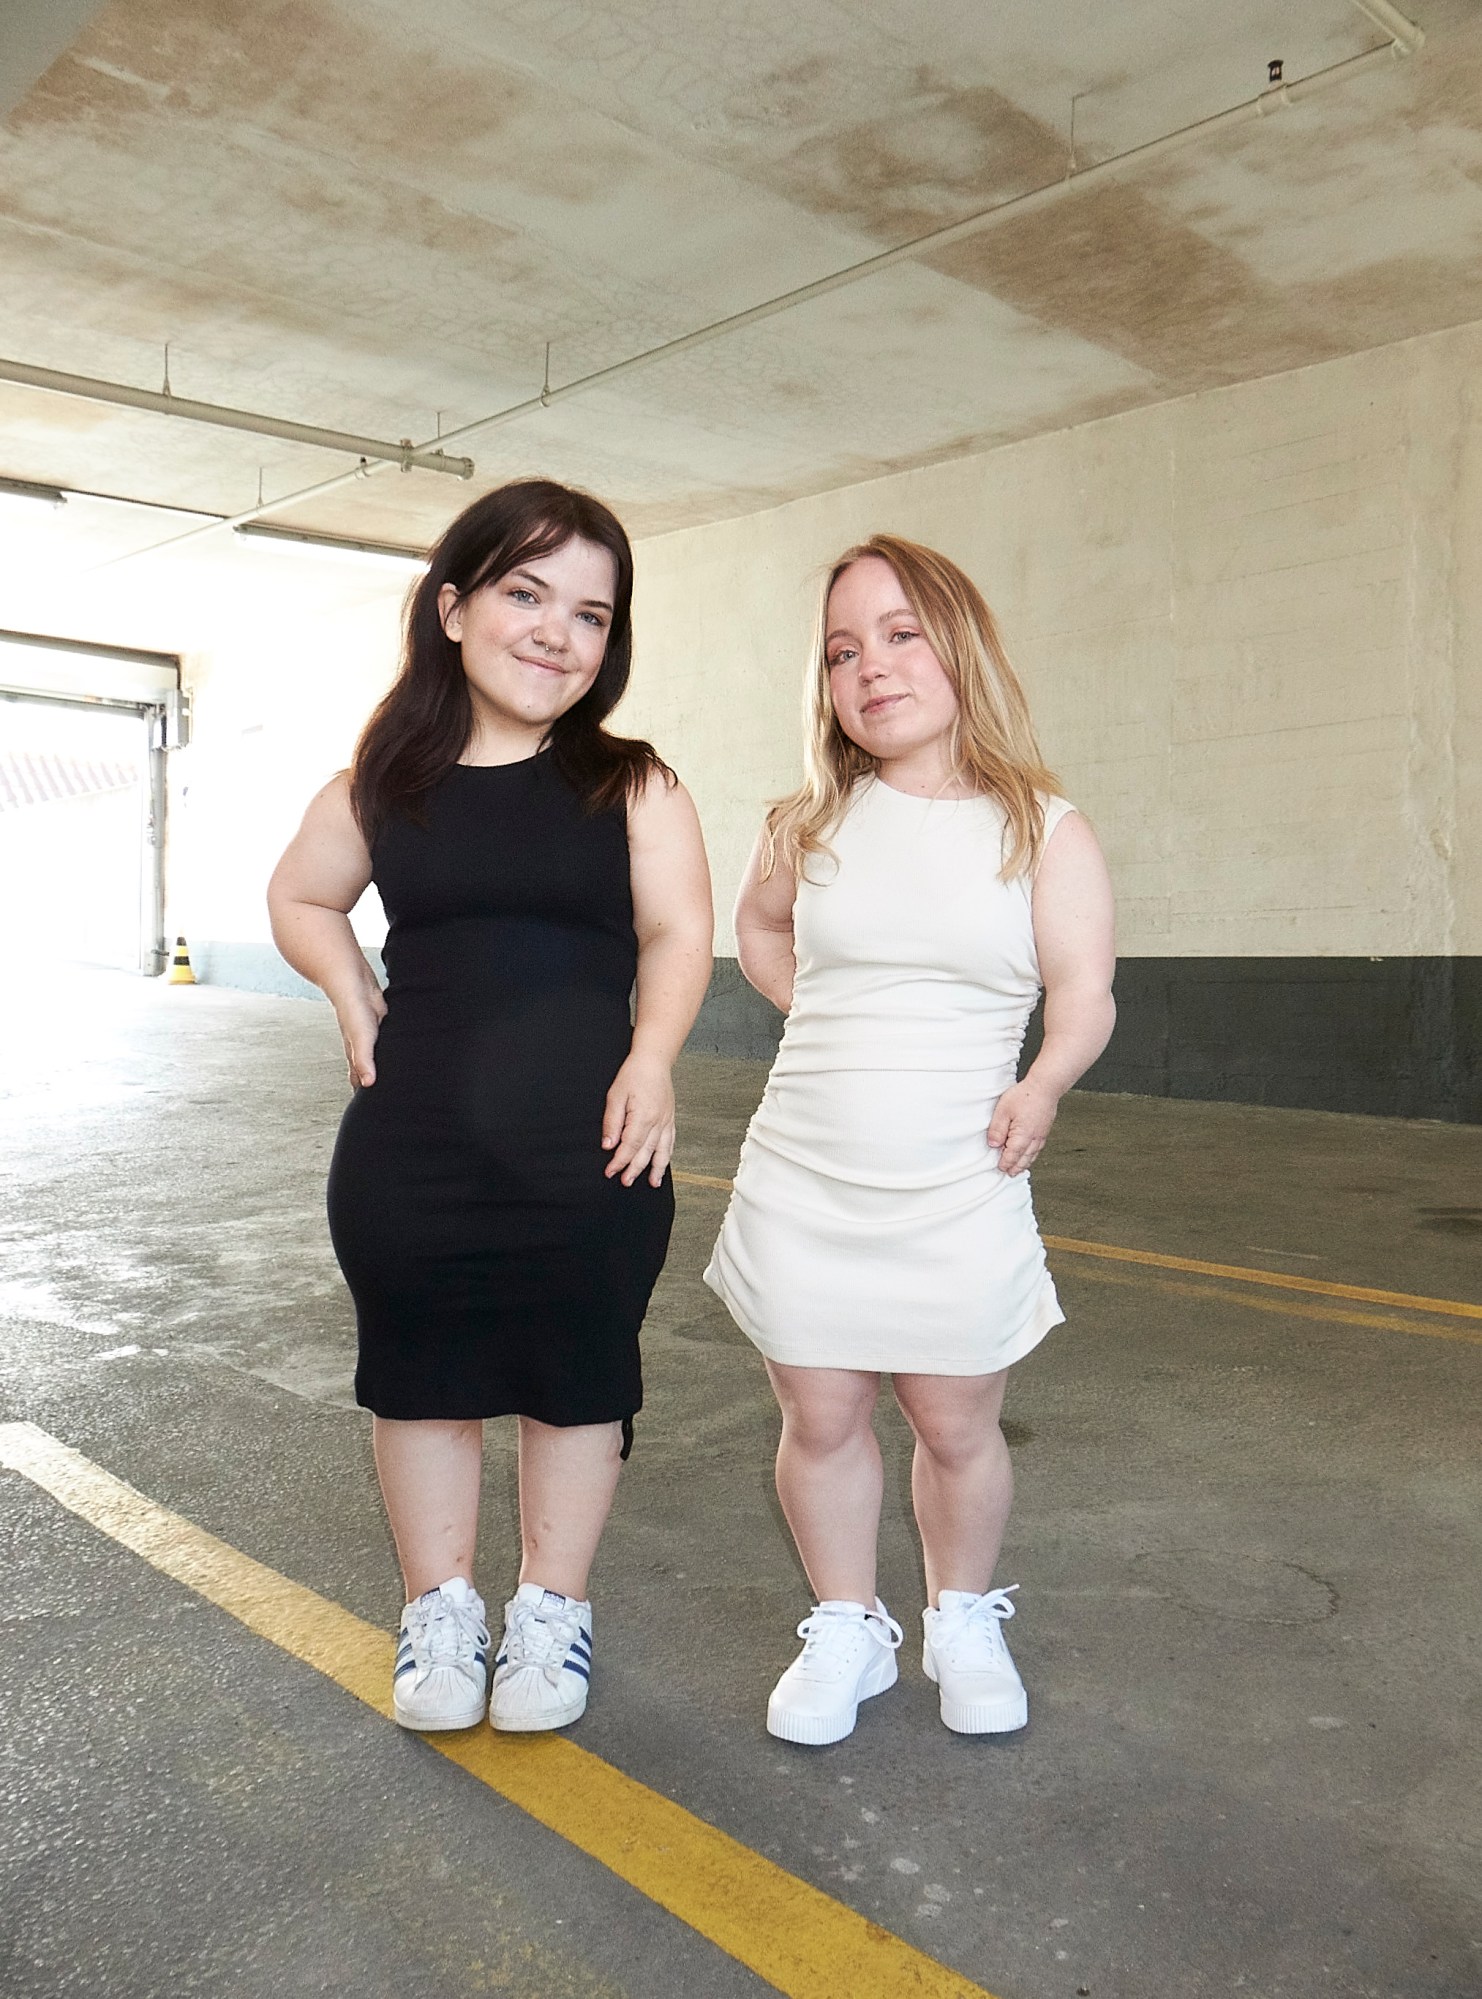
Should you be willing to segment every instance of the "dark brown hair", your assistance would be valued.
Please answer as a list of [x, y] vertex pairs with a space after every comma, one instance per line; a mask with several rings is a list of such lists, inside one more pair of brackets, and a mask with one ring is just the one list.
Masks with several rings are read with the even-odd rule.
[[613, 736], [602, 725], [627, 688], [632, 658], [631, 604], [633, 565], [629, 538], [612, 512], [592, 496], [544, 479], [509, 483], [478, 499], [450, 524], [432, 551], [427, 570], [409, 594], [404, 612], [402, 660], [398, 676], [368, 721], [357, 744], [350, 771], [352, 807], [367, 841], [392, 814], [416, 816], [423, 798], [462, 756], [473, 732], [473, 713], [459, 645], [446, 635], [439, 600], [444, 586], [451, 584], [461, 600], [519, 567], [581, 538], [612, 554], [616, 575], [615, 601], [603, 661], [588, 693], [552, 725], [546, 741], [557, 766], [593, 813], [623, 807], [655, 772], [673, 783], [673, 774], [647, 742]]

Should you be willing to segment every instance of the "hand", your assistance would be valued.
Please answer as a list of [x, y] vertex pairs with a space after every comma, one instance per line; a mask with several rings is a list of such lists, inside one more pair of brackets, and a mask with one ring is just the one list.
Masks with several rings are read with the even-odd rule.
[[658, 1187], [673, 1155], [675, 1135], [675, 1100], [670, 1068], [660, 1060], [629, 1054], [607, 1095], [603, 1121], [602, 1146], [614, 1154], [606, 1168], [606, 1178], [620, 1176], [623, 1186], [632, 1186], [647, 1166], [650, 1185]]
[[1006, 1089], [998, 1100], [987, 1134], [988, 1146], [1000, 1149], [999, 1170], [1012, 1177], [1026, 1170], [1042, 1150], [1057, 1113], [1058, 1097], [1027, 1078]]
[[380, 1024], [387, 1011], [386, 1000], [372, 978], [367, 984], [348, 998], [334, 1003], [347, 1060], [351, 1088], [368, 1087], [374, 1083], [376, 1074], [373, 1056]]

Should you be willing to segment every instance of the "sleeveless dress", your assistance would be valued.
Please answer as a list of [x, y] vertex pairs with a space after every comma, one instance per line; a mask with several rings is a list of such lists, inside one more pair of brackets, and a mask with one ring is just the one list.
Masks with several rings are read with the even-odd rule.
[[[795, 997], [765, 1092], [745, 1138], [730, 1204], [705, 1279], [765, 1356], [787, 1365], [949, 1375], [990, 1374], [1021, 1358], [1062, 1318], [1035, 1220], [1027, 1175], [1004, 1176], [985, 1137], [998, 1096], [1015, 1078], [1025, 1028], [1040, 989], [1028, 876], [1001, 881], [1006, 815], [992, 799], [928, 800], [865, 778], [829, 841], [834, 856], [811, 856], [795, 897]], [[1072, 806], [1052, 797], [1044, 801], [1046, 838]]]
[[386, 1013], [378, 1034], [375, 1083], [356, 1092], [344, 1113], [328, 1182], [331, 1239], [357, 1308], [357, 1401], [385, 1418], [475, 1419], [518, 1412], [556, 1427], [622, 1421], [627, 1445], [642, 1396], [638, 1333], [669, 1245], [673, 1187], [607, 1180], [600, 1133], [606, 1094], [631, 1045], [630, 1000], [637, 963], [624, 813], [589, 814], [547, 751], [510, 766], [455, 766], [426, 798], [421, 825], [400, 817], [382, 827], [372, 846], [373, 877], [388, 913]]

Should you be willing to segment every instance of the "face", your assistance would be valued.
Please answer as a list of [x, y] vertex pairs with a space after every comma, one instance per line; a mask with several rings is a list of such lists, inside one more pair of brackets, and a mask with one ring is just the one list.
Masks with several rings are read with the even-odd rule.
[[843, 733], [884, 766], [910, 758], [948, 754], [959, 704], [945, 669], [925, 638], [895, 572], [883, 558], [869, 555], [853, 563], [837, 580], [829, 595], [825, 623], [825, 650], [833, 708]]
[[461, 602], [453, 585], [444, 585], [439, 601], [445, 632], [459, 645], [474, 711], [476, 737], [538, 744], [552, 723], [577, 703], [592, 686], [603, 661], [614, 608], [617, 569], [612, 555], [600, 546], [574, 538], [550, 554], [538, 557], [483, 585]]

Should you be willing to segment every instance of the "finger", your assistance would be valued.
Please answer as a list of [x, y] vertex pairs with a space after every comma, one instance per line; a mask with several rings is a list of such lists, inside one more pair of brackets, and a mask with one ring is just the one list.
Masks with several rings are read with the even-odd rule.
[[619, 1135], [620, 1140], [607, 1167], [607, 1178], [624, 1174], [631, 1163], [648, 1129], [630, 1104], [624, 1125]]
[[999, 1148], [1007, 1142], [1012, 1126], [1012, 1112], [1001, 1103], [993, 1115], [988, 1128], [987, 1141], [990, 1147]]
[[614, 1090], [607, 1096], [603, 1117], [602, 1146], [609, 1151], [619, 1143], [629, 1113], [630, 1103], [626, 1093]]
[[675, 1126], [671, 1122], [664, 1127], [654, 1153], [649, 1177], [651, 1185], [656, 1188], [662, 1185], [663, 1179], [672, 1159], [675, 1141]]
[[624, 1186], [632, 1186], [641, 1176], [651, 1160], [653, 1152], [653, 1144], [651, 1136], [634, 1149], [630, 1165], [621, 1178]]

